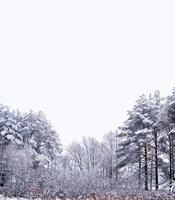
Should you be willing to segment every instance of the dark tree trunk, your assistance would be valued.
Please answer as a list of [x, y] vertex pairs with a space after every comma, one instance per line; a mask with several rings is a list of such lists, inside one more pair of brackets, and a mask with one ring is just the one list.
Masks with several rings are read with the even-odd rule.
[[155, 149], [155, 187], [157, 191], [159, 186], [158, 173], [158, 146], [157, 135], [157, 131], [155, 131], [154, 135]]
[[144, 151], [145, 165], [145, 190], [149, 191], [148, 190], [148, 161], [147, 148], [147, 144], [145, 144], [144, 147]]
[[142, 160], [141, 155], [141, 148], [139, 146], [139, 173], [138, 177], [139, 181], [138, 179], [139, 183], [139, 189], [141, 189], [141, 166], [142, 168], [141, 163]]
[[109, 178], [112, 179], [113, 175], [113, 171], [112, 158], [111, 159], [109, 169]]
[[170, 175], [169, 173], [169, 178], [170, 188], [172, 185], [172, 150], [171, 139], [171, 135], [169, 135], [169, 169]]

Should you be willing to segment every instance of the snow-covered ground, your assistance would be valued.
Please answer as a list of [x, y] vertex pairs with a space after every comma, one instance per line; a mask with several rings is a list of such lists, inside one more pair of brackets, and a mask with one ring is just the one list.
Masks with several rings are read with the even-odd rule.
[[0, 196], [0, 200], [17, 200], [15, 199], [21, 200], [25, 200], [22, 198], [11, 198], [5, 197], [1, 195]]
[[[165, 194], [164, 194], [156, 192], [157, 193], [151, 192], [142, 192], [144, 193], [135, 194], [137, 193], [123, 194], [115, 194], [97, 195], [92, 195], [91, 197], [87, 198], [83, 198], [81, 197], [77, 198], [73, 198], [73, 200], [171, 200], [175, 199], [169, 196], [171, 195]], [[29, 200], [34, 198], [27, 198], [29, 199], [21, 198], [14, 198], [3, 197], [1, 194], [0, 196], [0, 200]], [[48, 198], [44, 197], [46, 198], [39, 198], [34, 200], [43, 200], [41, 199], [48, 200], [52, 200], [52, 198]], [[55, 200], [61, 200], [59, 199], [53, 199]], [[68, 199], [66, 200], [70, 200], [72, 199]]]
[[21, 198], [17, 197], [19, 198], [14, 197], [8, 198], [10, 197], [5, 197], [1, 195], [0, 196], [0, 200], [27, 200], [23, 198]]

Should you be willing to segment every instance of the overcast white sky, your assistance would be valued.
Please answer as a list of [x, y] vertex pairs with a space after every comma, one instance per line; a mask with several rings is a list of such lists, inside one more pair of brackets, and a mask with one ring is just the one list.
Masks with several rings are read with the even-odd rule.
[[131, 108], [137, 97], [143, 93], [148, 93], [160, 88], [162, 95], [168, 95], [175, 84], [175, 1], [156, 1], [152, 0], [142, 1], [127, 1], [123, 0], [119, 1], [102, 0], [58, 1], [32, 0], [28, 1], [22, 0], [5, 0], [0, 2], [0, 102], [9, 105], [13, 108], [18, 108], [23, 111], [31, 109], [35, 111], [42, 110], [46, 115], [60, 135], [62, 142], [66, 144], [84, 135], [99, 138], [110, 130], [115, 130], [123, 121], [126, 117], [126, 111]]

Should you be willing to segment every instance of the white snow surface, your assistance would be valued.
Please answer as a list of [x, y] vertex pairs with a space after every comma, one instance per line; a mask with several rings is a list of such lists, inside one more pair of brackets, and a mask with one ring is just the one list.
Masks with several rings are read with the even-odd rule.
[[22, 198], [16, 198], [12, 197], [14, 198], [5, 197], [1, 195], [0, 196], [0, 200], [18, 200], [16, 199], [21, 200], [25, 200]]

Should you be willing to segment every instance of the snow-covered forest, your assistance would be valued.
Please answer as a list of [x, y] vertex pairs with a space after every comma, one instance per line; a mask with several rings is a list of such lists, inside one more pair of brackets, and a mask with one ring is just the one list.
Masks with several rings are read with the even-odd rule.
[[100, 142], [94, 138], [88, 137], [83, 137], [81, 142], [74, 142], [64, 149], [59, 137], [59, 134], [52, 128], [51, 124], [42, 112], [33, 112], [23, 113], [3, 105], [0, 106], [0, 193], [7, 196], [28, 197], [43, 197], [45, 196], [63, 198], [84, 197], [113, 193], [120, 194], [138, 191], [156, 195], [155, 191], [160, 191], [159, 194], [173, 190], [175, 175], [175, 90], [166, 98], [162, 98], [159, 91], [155, 91], [153, 94], [140, 96], [133, 107], [128, 113], [128, 117], [121, 126], [115, 132], [109, 131]]

